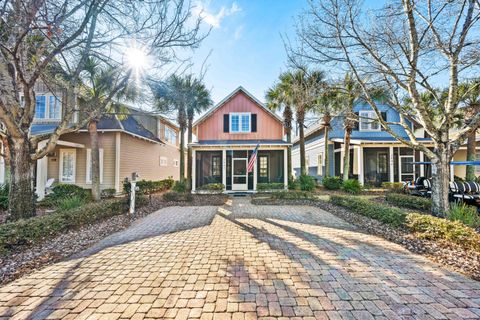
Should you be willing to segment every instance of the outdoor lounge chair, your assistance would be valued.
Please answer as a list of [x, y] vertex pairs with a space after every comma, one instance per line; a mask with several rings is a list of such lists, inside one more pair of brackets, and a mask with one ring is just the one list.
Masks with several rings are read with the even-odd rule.
[[427, 197], [431, 197], [431, 192], [432, 194], [431, 188], [432, 190], [432, 185], [431, 178], [427, 178], [429, 179], [424, 179], [423, 182], [424, 190], [422, 190], [422, 196]]
[[404, 189], [406, 193], [413, 195], [424, 196], [424, 194], [423, 193], [427, 191], [423, 181], [427, 179], [426, 177], [418, 177], [413, 181], [409, 182], [405, 184]]
[[463, 182], [455, 181], [450, 183], [450, 188], [451, 196], [452, 200], [460, 200], [468, 204], [477, 206], [478, 208], [480, 205], [480, 184], [473, 182]]

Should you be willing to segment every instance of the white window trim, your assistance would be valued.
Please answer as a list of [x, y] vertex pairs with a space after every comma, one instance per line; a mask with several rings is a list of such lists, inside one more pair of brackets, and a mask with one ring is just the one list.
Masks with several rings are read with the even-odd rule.
[[[45, 97], [45, 113], [44, 111], [45, 116], [44, 118], [40, 118], [35, 114], [34, 120], [44, 120], [42, 121], [49, 120], [62, 120], [63, 110], [62, 100], [58, 97], [53, 94], [44, 93], [36, 96], [35, 98], [42, 96]], [[60, 103], [60, 107], [59, 116], [58, 118], [54, 118], [50, 116], [50, 103], [51, 97], [53, 97], [55, 101]], [[24, 99], [24, 95], [21, 95], [20, 99]], [[35, 108], [36, 106], [36, 98], [35, 100]]]
[[[378, 126], [377, 130], [372, 128], [372, 123], [378, 120], [373, 120], [374, 117], [378, 119], [377, 115], [376, 115], [375, 111], [371, 110], [363, 110], [359, 111], [359, 118], [360, 116], [359, 123], [359, 131], [366, 132], [376, 132], [381, 131], [381, 126], [378, 122]], [[371, 121], [367, 123], [368, 127], [367, 129], [362, 129], [362, 120], [365, 121]]]
[[[259, 159], [262, 157], [266, 157], [267, 159], [267, 178], [269, 182], [270, 180], [270, 156], [269, 154], [259, 155]], [[260, 160], [259, 161], [258, 172], [258, 176], [261, 177], [260, 174], [260, 168], [261, 170]], [[262, 178], [264, 178], [263, 176]]]
[[174, 159], [173, 162], [174, 167], [178, 167], [179, 165], [179, 160], [178, 159]]
[[[168, 158], [166, 157], [161, 156], [160, 159], [160, 166], [164, 167], [168, 166]], [[165, 163], [162, 163], [163, 162]]]
[[[86, 184], [92, 184], [91, 169], [91, 150], [90, 148], [86, 150]], [[103, 181], [103, 175], [104, 155], [104, 149], [100, 147], [99, 152], [100, 172], [100, 182], [102, 185]]]
[[[75, 184], [76, 180], [76, 149], [68, 148], [70, 149], [60, 149], [59, 153], [60, 153], [59, 173], [59, 181], [63, 183]], [[64, 180], [63, 171], [63, 162], [64, 152], [69, 152], [73, 153], [73, 181], [66, 181]]]
[[[252, 133], [251, 132], [251, 113], [249, 112], [235, 112], [229, 114], [229, 133], [238, 134]], [[248, 131], [242, 131], [242, 116], [244, 115], [248, 115], [249, 119], [249, 124]], [[232, 116], [239, 116], [239, 131], [233, 131], [232, 128]]]
[[319, 153], [317, 156], [317, 175], [323, 175], [323, 173], [324, 157], [323, 153]]

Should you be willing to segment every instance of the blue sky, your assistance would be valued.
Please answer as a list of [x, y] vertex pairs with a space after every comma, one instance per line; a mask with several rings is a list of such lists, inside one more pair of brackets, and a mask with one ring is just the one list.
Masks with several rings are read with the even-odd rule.
[[294, 19], [307, 4], [306, 0], [282, 1], [265, 0], [253, 1], [230, 1], [226, 0], [218, 1], [203, 0], [195, 3], [196, 9], [202, 16], [205, 22], [212, 27], [211, 32], [198, 49], [193, 53], [194, 69], [198, 73], [207, 57], [206, 65], [207, 69], [204, 80], [207, 86], [211, 91], [214, 102], [218, 102], [236, 88], [241, 85], [263, 102], [265, 92], [274, 82], [281, 71], [286, 69], [286, 62], [287, 58], [282, 39], [282, 35], [294, 36]]

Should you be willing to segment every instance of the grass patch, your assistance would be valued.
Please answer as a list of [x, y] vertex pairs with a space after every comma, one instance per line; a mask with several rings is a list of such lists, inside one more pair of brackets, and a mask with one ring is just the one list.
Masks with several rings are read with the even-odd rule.
[[397, 206], [406, 208], [422, 210], [426, 211], [430, 211], [432, 203], [431, 199], [419, 197], [414, 196], [410, 195], [395, 193], [388, 193], [386, 196], [386, 200], [389, 204]]
[[469, 227], [476, 228], [480, 227], [480, 217], [477, 212], [477, 208], [458, 201], [452, 203], [449, 211], [446, 216], [449, 220], [453, 221], [457, 221], [461, 222]]

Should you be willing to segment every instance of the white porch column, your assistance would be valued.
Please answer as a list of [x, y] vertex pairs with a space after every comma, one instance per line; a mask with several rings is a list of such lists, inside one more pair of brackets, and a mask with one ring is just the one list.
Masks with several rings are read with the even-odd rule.
[[[48, 160], [47, 155], [42, 158], [37, 160], [36, 181], [36, 190], [37, 200], [41, 200], [44, 199], [45, 195], [45, 185], [47, 180]], [[38, 144], [38, 148], [42, 148], [46, 145], [46, 141], [42, 141]]]
[[400, 157], [401, 149], [402, 148], [398, 147], [398, 182], [402, 182], [401, 171], [401, 159]]
[[[0, 184], [4, 184], [5, 182], [5, 158], [0, 156]], [[3, 155], [5, 153], [5, 149], [3, 143], [1, 146], [1, 151]]]
[[260, 147], [258, 151], [257, 149], [257, 158], [254, 163], [253, 174], [253, 190], [256, 191], [257, 189], [257, 176], [258, 176], [257, 172], [258, 152], [260, 149]]
[[122, 133], [118, 132], [115, 135], [115, 185], [116, 193], [119, 194], [123, 192], [123, 189], [121, 183], [120, 173], [120, 169], [121, 161], [120, 163], [121, 153], [121, 134]]
[[[424, 177], [424, 165], [422, 164], [418, 165], [420, 166], [420, 176], [423, 177]], [[419, 156], [419, 160], [420, 162], [424, 162], [424, 153], [421, 151], [420, 150]]]
[[362, 146], [358, 146], [358, 150], [357, 154], [358, 158], [358, 180], [361, 185], [364, 185], [364, 171], [363, 154], [363, 150]]
[[226, 189], [226, 184], [227, 180], [226, 173], [226, 149], [223, 149], [222, 152], [222, 184], [224, 185], [225, 191]]
[[192, 175], [191, 184], [192, 192], [195, 192], [196, 188], [196, 150], [192, 148]]
[[452, 165], [450, 165], [450, 181], [454, 181], [454, 166]]
[[389, 180], [390, 182], [394, 182], [394, 150], [393, 146], [390, 146], [389, 149]]
[[289, 174], [288, 170], [288, 148], [284, 149], [284, 189], [287, 190], [288, 188], [288, 180], [290, 172]]
[[343, 145], [342, 145], [340, 153], [340, 174], [343, 175], [344, 161], [344, 157], [345, 149]]

